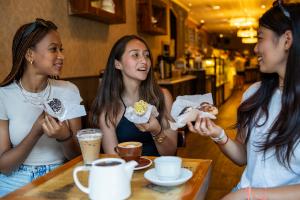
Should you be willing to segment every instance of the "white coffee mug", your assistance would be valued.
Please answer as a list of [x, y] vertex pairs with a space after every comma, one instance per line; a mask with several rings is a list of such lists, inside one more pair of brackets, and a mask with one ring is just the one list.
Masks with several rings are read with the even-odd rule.
[[[135, 161], [131, 161], [126, 163], [123, 159], [115, 158], [104, 158], [92, 162], [92, 166], [79, 166], [75, 168], [73, 172], [73, 176], [75, 183], [80, 190], [88, 194], [89, 194], [90, 199], [95, 200], [119, 200], [128, 198], [131, 194], [131, 180], [134, 169], [134, 167], [139, 164]], [[88, 181], [88, 187], [84, 187], [80, 182], [76, 174], [80, 171], [90, 171]]]
[[156, 158], [154, 161], [155, 167], [155, 171], [158, 178], [163, 181], [170, 181], [178, 179], [180, 176], [181, 170], [182, 160], [180, 157], [172, 156], [163, 156]]

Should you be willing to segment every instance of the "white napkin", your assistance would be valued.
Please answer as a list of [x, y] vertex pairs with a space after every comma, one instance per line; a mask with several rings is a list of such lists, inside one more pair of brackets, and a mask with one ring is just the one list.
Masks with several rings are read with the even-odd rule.
[[[45, 108], [44, 109], [48, 114], [62, 122], [62, 121], [79, 117], [87, 115], [84, 107], [85, 106], [71, 102], [67, 102], [58, 98], [54, 98], [44, 103]], [[56, 105], [54, 107], [53, 105], [54, 101]]]
[[128, 120], [136, 124], [140, 124], [147, 123], [149, 120], [151, 115], [154, 115], [152, 116], [157, 117], [159, 114], [156, 107], [150, 104], [148, 104], [148, 106], [147, 110], [144, 115], [137, 115], [135, 112], [133, 107], [131, 106], [127, 107], [124, 115]]
[[[216, 119], [216, 116], [210, 113], [201, 111], [200, 110], [196, 108], [199, 107], [202, 102], [207, 102], [211, 104], [213, 104], [213, 100], [211, 92], [203, 95], [192, 95], [178, 96], [172, 106], [171, 113], [171, 115], [175, 121], [176, 122], [173, 122], [169, 121], [171, 129], [176, 130], [183, 127], [189, 122], [195, 121], [198, 115], [212, 119]], [[180, 115], [179, 115], [185, 107], [189, 107], [189, 109], [184, 113]]]

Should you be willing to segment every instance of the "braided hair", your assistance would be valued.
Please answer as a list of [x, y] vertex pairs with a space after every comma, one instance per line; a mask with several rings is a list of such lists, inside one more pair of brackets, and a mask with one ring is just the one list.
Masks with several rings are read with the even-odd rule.
[[10, 72], [4, 80], [0, 84], [0, 86], [5, 86], [10, 84], [14, 81], [19, 81], [23, 75], [26, 67], [27, 63], [25, 56], [29, 48], [34, 48], [36, 44], [40, 42], [51, 30], [57, 30], [57, 26], [53, 22], [44, 20], [44, 19], [37, 18], [34, 22], [28, 23], [21, 26], [14, 35], [12, 47], [12, 67]]

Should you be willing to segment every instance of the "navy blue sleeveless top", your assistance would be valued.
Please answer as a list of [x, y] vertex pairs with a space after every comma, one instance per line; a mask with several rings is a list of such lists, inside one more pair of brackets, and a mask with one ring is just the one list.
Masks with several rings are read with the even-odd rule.
[[[160, 156], [157, 149], [154, 141], [150, 132], [143, 132], [138, 129], [133, 122], [131, 122], [124, 116], [125, 112], [124, 110], [124, 112], [121, 119], [116, 128], [116, 132], [117, 138], [119, 143], [123, 142], [134, 141], [140, 142], [143, 144], [142, 151], [142, 155], [145, 156]], [[121, 100], [126, 110], [126, 107], [121, 97]]]

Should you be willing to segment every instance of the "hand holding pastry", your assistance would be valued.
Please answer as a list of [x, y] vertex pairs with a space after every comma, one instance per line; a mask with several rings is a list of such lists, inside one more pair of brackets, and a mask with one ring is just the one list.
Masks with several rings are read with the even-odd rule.
[[148, 103], [143, 100], [139, 100], [141, 101], [135, 102], [133, 106], [128, 106], [126, 109], [124, 116], [130, 121], [136, 124], [147, 124], [149, 121], [151, 116], [156, 117], [160, 114], [158, 112], [156, 108], [156, 107]]
[[72, 133], [69, 128], [67, 121], [62, 122], [58, 121], [54, 118], [47, 114], [46, 113], [44, 124], [43, 122], [42, 127], [44, 131], [48, 136], [48, 137], [53, 138], [60, 140], [64, 140], [66, 138], [70, 138], [70, 136]]
[[203, 118], [198, 116], [196, 120], [194, 125], [190, 122], [187, 123], [188, 127], [191, 132], [198, 133], [203, 136], [218, 137], [221, 133], [223, 129], [215, 124], [215, 123], [208, 118]]
[[156, 133], [160, 132], [161, 128], [161, 127], [158, 121], [155, 117], [151, 115], [149, 121], [147, 123], [139, 124], [135, 124], [138, 129], [144, 132], [150, 132], [155, 134]]

